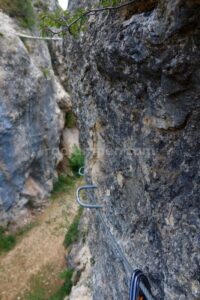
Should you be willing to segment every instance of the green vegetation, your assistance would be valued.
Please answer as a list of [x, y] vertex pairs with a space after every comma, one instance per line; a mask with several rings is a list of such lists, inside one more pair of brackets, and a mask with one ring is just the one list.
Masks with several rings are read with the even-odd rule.
[[65, 122], [65, 126], [68, 128], [72, 128], [76, 127], [77, 121], [75, 114], [71, 111], [70, 111], [66, 113]]
[[48, 78], [50, 74], [50, 70], [47, 68], [43, 68], [42, 70], [43, 76], [47, 79]]
[[39, 25], [42, 35], [46, 36], [51, 31], [47, 29], [50, 28], [57, 28], [57, 29], [63, 26], [66, 23], [62, 20], [62, 16], [66, 17], [70, 15], [69, 14], [68, 11], [63, 12], [63, 10], [61, 9], [59, 9], [54, 12], [41, 12], [39, 15], [40, 25]]
[[[44, 300], [45, 298], [45, 288], [41, 286], [39, 286], [32, 292], [28, 293], [27, 294], [25, 297], [26, 300]], [[39, 283], [37, 284], [39, 285]]]
[[[64, 280], [64, 283], [60, 288], [54, 295], [49, 298], [49, 300], [63, 300], [65, 297], [66, 296], [70, 294], [73, 285], [72, 278], [74, 270], [72, 269], [68, 269], [63, 272], [62, 272], [60, 277]], [[33, 300], [35, 299], [31, 299], [29, 300]]]
[[38, 9], [44, 11], [42, 12], [47, 12], [48, 10], [48, 4], [45, 3], [41, 0], [37, 0], [36, 2], [35, 0], [34, 6]]
[[32, 222], [19, 229], [16, 234], [17, 237], [21, 237], [25, 235], [31, 230], [35, 227], [39, 225], [38, 222], [34, 221], [36, 222]]
[[33, 8], [31, 0], [0, 0], [0, 9], [1, 9], [7, 14], [12, 17], [16, 17], [20, 22], [23, 27], [31, 29], [34, 27], [35, 23], [35, 17]]
[[69, 189], [69, 188], [73, 187], [75, 183], [75, 179], [74, 178], [67, 175], [62, 174], [60, 175], [59, 175], [57, 180], [54, 184], [52, 194], [52, 196], [56, 196], [57, 193], [63, 193], [68, 191]]
[[92, 257], [91, 256], [90, 261], [91, 266], [94, 266], [95, 264], [95, 259], [96, 258]]
[[[40, 29], [42, 33], [42, 35], [47, 35], [48, 33], [52, 33], [51, 28], [55, 28], [59, 29], [61, 28], [65, 28], [65, 30], [61, 30], [60, 35], [66, 35], [67, 31], [76, 38], [77, 37], [78, 37], [80, 32], [86, 30], [87, 28], [86, 23], [90, 14], [90, 10], [89, 10], [85, 8], [78, 8], [72, 12], [66, 11], [68, 10], [62, 11], [64, 10], [59, 9], [55, 12], [51, 13], [44, 12], [40, 14], [39, 18], [40, 20]], [[96, 15], [98, 12], [98, 8], [108, 8], [107, 11], [109, 11], [109, 8], [112, 7], [116, 6], [121, 3], [121, 0], [100, 0], [98, 4], [91, 7], [91, 9], [96, 9]]]
[[74, 146], [73, 152], [69, 160], [69, 164], [74, 174], [77, 176], [80, 168], [84, 166], [84, 155], [82, 151], [76, 146]]
[[70, 294], [73, 285], [72, 278], [74, 271], [73, 269], [68, 269], [61, 273], [59, 277], [60, 277], [59, 281], [62, 280], [63, 282], [57, 291], [55, 291], [55, 287], [53, 285], [53, 289], [54, 291], [52, 295], [52, 289], [50, 293], [49, 287], [45, 285], [46, 278], [44, 277], [48, 277], [48, 273], [53, 272], [52, 266], [48, 266], [50, 267], [45, 267], [44, 273], [39, 273], [36, 275], [32, 276], [31, 285], [31, 291], [27, 291], [22, 298], [22, 299], [27, 300], [63, 300], [66, 296]]
[[14, 236], [10, 235], [6, 235], [5, 231], [3, 227], [0, 227], [0, 254], [4, 252], [11, 251], [9, 250], [13, 249], [16, 243], [16, 238]]
[[0, 254], [7, 252], [13, 249], [17, 242], [19, 238], [23, 237], [25, 235], [33, 228], [39, 224], [36, 222], [32, 222], [17, 230], [14, 235], [9, 235], [5, 233], [5, 229], [4, 228], [0, 226]]
[[42, 270], [41, 270], [36, 274], [32, 275], [30, 282], [30, 289], [26, 289], [28, 290], [22, 295], [24, 296], [20, 295], [19, 296], [17, 299], [19, 298], [25, 300], [48, 300], [49, 298], [50, 292], [48, 288], [45, 283], [48, 283], [48, 278], [49, 274], [52, 274], [54, 270], [54, 266], [49, 264], [47, 265], [45, 265]]
[[119, 4], [121, 1], [119, 0], [100, 0], [100, 4], [104, 7], [106, 8], [107, 7], [115, 6]]
[[83, 210], [83, 209], [84, 208], [80, 207], [77, 214], [74, 219], [72, 224], [71, 225], [67, 233], [66, 234], [64, 241], [64, 245], [66, 248], [73, 244], [73, 243], [77, 242], [78, 238], [79, 231], [78, 228], [80, 221]]

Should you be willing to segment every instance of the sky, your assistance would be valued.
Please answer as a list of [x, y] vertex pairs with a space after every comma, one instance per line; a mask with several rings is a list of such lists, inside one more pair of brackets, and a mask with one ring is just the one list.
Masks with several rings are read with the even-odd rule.
[[59, 2], [60, 6], [64, 9], [66, 9], [68, 4], [68, 0], [59, 0]]

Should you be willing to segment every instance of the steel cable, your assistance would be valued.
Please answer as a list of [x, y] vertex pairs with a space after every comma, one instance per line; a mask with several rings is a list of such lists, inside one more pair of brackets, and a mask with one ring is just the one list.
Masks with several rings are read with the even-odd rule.
[[[112, 245], [113, 249], [116, 249], [123, 262], [125, 268], [127, 272], [127, 273], [131, 274], [131, 279], [132, 280], [132, 275], [134, 272], [134, 270], [126, 257], [123, 252], [120, 246], [111, 232], [104, 219], [102, 215], [99, 211], [100, 210], [98, 209], [103, 207], [101, 205], [87, 204], [82, 202], [79, 195], [80, 191], [85, 189], [86, 190], [98, 188], [97, 187], [93, 185], [89, 185], [87, 186], [83, 186], [78, 188], [76, 193], [76, 197], [78, 204], [86, 208], [96, 208], [95, 210], [96, 214], [99, 218], [104, 227], [108, 237]], [[156, 300], [152, 295], [150, 291], [147, 288], [142, 281], [140, 279], [138, 283], [140, 288], [147, 300]], [[133, 285], [131, 281], [130, 294], [130, 300], [136, 300], [133, 298], [135, 293], [132, 289], [134, 288], [134, 283]], [[89, 195], [93, 203], [95, 202], [93, 196]]]

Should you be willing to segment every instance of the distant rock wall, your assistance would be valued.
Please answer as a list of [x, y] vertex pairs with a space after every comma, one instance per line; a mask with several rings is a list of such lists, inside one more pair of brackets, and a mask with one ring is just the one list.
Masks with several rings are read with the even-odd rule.
[[61, 157], [59, 153], [59, 146], [61, 131], [64, 126], [64, 113], [61, 112], [59, 106], [71, 109], [71, 104], [70, 99], [55, 76], [51, 64], [51, 59], [48, 48], [45, 42], [35, 40], [21, 39], [16, 35], [21, 29], [9, 17], [0, 12], [0, 104], [0, 223], [7, 223], [8, 221], [21, 220], [24, 215], [26, 215], [28, 208], [41, 206], [43, 201], [46, 200], [52, 188], [52, 181], [55, 176], [56, 165]]
[[[90, 18], [87, 31], [82, 34], [79, 39], [68, 38], [65, 43], [69, 83], [80, 126], [81, 143], [86, 155], [86, 164], [87, 182], [97, 184], [97, 198], [105, 207], [103, 214], [107, 223], [133, 268], [141, 268], [148, 276], [157, 300], [200, 300], [200, 245], [199, 241], [200, 223], [200, 203], [199, 199], [200, 189], [200, 67], [200, 1], [182, 0], [137, 1], [130, 6], [117, 12], [100, 14]], [[91, 211], [91, 220], [94, 225], [90, 232], [92, 254], [95, 258], [93, 277], [93, 300], [127, 300], [129, 280], [122, 264], [112, 247], [104, 229]], [[75, 7], [81, 2], [71, 1], [70, 7]], [[94, 3], [87, 0], [88, 4]]]

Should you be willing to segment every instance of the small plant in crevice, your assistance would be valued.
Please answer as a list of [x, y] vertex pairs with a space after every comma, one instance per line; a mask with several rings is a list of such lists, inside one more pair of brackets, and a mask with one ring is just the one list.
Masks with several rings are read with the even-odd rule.
[[90, 261], [91, 266], [94, 266], [95, 264], [95, 259], [96, 258], [92, 257], [91, 256]]
[[73, 285], [75, 286], [80, 280], [83, 270], [82, 268], [81, 270], [77, 270], [75, 274], [74, 275]]
[[0, 254], [3, 254], [1, 253], [6, 252], [12, 250], [16, 244], [16, 239], [15, 237], [11, 235], [7, 235], [5, 232], [4, 228], [2, 227], [0, 227]]
[[53, 196], [59, 193], [63, 193], [68, 191], [69, 189], [69, 188], [73, 187], [75, 183], [75, 179], [72, 177], [68, 175], [62, 174], [60, 175], [59, 175], [57, 179], [54, 183], [52, 194], [52, 196]]
[[64, 280], [64, 282], [63, 284], [55, 294], [48, 299], [50, 300], [62, 300], [67, 296], [70, 294], [73, 284], [72, 278], [74, 271], [74, 269], [68, 269], [66, 270], [60, 274], [60, 278]]
[[42, 68], [41, 70], [43, 74], [43, 75], [46, 79], [49, 78], [50, 74], [50, 70], [47, 68]]
[[65, 126], [68, 128], [72, 128], [76, 127], [77, 123], [77, 120], [75, 114], [71, 111], [70, 111], [66, 113], [65, 122]]
[[80, 148], [79, 148], [76, 146], [74, 146], [72, 155], [71, 156], [69, 159], [69, 164], [71, 168], [71, 169], [76, 176], [78, 176], [79, 169], [84, 166], [84, 155]]
[[64, 243], [63, 243], [66, 249], [67, 248], [73, 244], [78, 241], [79, 233], [79, 229], [78, 229], [80, 222], [81, 216], [84, 208], [80, 207], [77, 214], [74, 219], [72, 224], [70, 226], [68, 231], [65, 236]]

